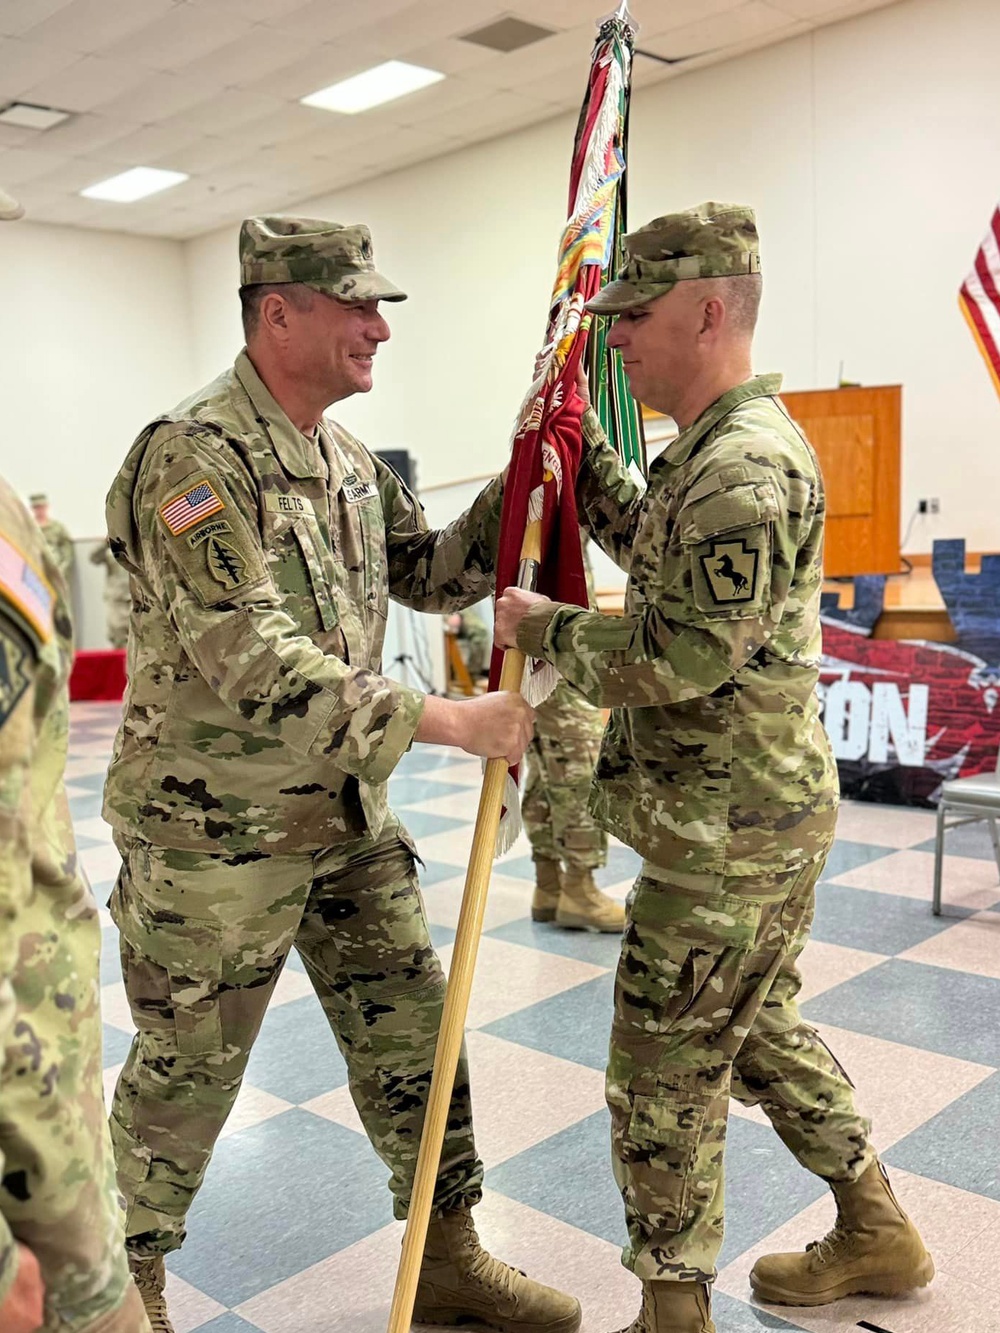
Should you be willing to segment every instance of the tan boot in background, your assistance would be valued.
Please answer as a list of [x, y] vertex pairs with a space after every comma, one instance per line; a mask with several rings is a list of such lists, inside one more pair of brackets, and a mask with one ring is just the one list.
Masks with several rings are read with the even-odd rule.
[[581, 1322], [581, 1306], [574, 1298], [536, 1282], [491, 1255], [481, 1247], [470, 1210], [460, 1210], [430, 1220], [413, 1315], [415, 1323], [453, 1325], [474, 1320], [506, 1333], [575, 1333]]
[[561, 871], [559, 862], [537, 858], [534, 863], [535, 867], [536, 883], [531, 906], [531, 919], [537, 922], [554, 922], [561, 889]]
[[560, 927], [610, 933], [619, 933], [623, 930], [625, 917], [624, 905], [604, 894], [595, 884], [592, 870], [565, 869], [562, 873], [562, 890], [555, 913], [555, 922]]
[[142, 1258], [129, 1253], [128, 1258], [129, 1268], [148, 1318], [153, 1333], [175, 1333], [168, 1316], [164, 1296], [165, 1276], [164, 1259], [162, 1255], [152, 1258]]
[[830, 1183], [838, 1208], [836, 1224], [824, 1238], [807, 1246], [805, 1253], [784, 1253], [762, 1256], [751, 1271], [750, 1282], [755, 1296], [763, 1302], [803, 1306], [822, 1305], [853, 1294], [895, 1295], [927, 1285], [934, 1275], [934, 1265], [916, 1228], [898, 1204], [881, 1163], [875, 1161], [855, 1183]]
[[644, 1281], [642, 1285], [642, 1306], [635, 1320], [623, 1333], [717, 1333], [711, 1317], [710, 1289], [707, 1284], [663, 1281], [654, 1282]]

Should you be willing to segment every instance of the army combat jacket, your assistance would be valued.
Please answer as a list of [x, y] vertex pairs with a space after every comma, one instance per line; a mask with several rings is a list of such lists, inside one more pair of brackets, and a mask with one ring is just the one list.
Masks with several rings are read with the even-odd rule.
[[[4, 1302], [17, 1273], [16, 1237], [28, 1245], [38, 1259], [46, 1289], [46, 1329], [88, 1326], [121, 1305], [130, 1281], [102, 1085], [102, 1032], [98, 964], [101, 937], [97, 904], [78, 865], [64, 778], [69, 726], [68, 678], [72, 649], [67, 589], [37, 525], [12, 489], [0, 478], [0, 1182], [0, 1305]], [[148, 1328], [141, 1316], [129, 1327]]]
[[821, 475], [812, 449], [777, 398], [780, 376], [760, 376], [737, 386], [715, 401], [651, 466], [647, 490], [641, 492], [608, 444], [592, 411], [583, 418], [588, 448], [577, 485], [580, 511], [596, 541], [629, 575], [622, 618], [605, 617], [568, 606], [540, 604], [526, 615], [518, 631], [518, 647], [550, 661], [594, 703], [613, 709], [596, 773], [591, 807], [600, 822], [657, 866], [693, 874], [751, 875], [796, 868], [826, 853], [832, 839], [838, 795], [836, 768], [819, 713], [816, 690], [821, 637], [819, 618], [825, 501]]
[[410, 744], [422, 712], [423, 695], [379, 674], [389, 595], [410, 608], [440, 612], [460, 609], [491, 592], [502, 492], [499, 479], [489, 484], [464, 515], [442, 531], [429, 530], [421, 507], [394, 472], [343, 429], [327, 420], [312, 439], [297, 430], [265, 387], [244, 350], [233, 369], [140, 433], [108, 495], [107, 522], [113, 553], [131, 574], [133, 603], [128, 652], [128, 692], [105, 791], [105, 818], [118, 830], [173, 849], [306, 853], [379, 832], [387, 814], [385, 782]]

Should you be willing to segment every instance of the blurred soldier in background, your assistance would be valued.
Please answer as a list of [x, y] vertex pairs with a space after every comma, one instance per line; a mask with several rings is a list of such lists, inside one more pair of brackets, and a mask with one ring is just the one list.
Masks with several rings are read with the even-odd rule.
[[122, 649], [127, 646], [129, 617], [131, 604], [128, 573], [115, 560], [111, 552], [110, 543], [107, 539], [90, 553], [89, 562], [105, 569], [104, 599], [106, 618], [106, 629], [108, 640], [113, 648]]
[[[63, 779], [69, 724], [67, 680], [72, 654], [66, 589], [42, 535], [13, 488], [0, 479], [0, 1331], [10, 1333], [151, 1333], [139, 1296], [130, 1278], [123, 1243], [124, 1229], [103, 1102], [102, 1045], [98, 967], [100, 932], [97, 906], [79, 869]], [[22, 210], [0, 190], [0, 220], [13, 220]]]

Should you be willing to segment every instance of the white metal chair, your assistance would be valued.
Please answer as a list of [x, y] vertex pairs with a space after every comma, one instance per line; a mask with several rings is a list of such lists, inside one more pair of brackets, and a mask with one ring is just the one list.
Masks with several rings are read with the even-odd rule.
[[932, 910], [934, 915], [941, 915], [944, 838], [946, 829], [983, 820], [988, 822], [997, 866], [1000, 873], [1000, 841], [996, 821], [1000, 814], [1000, 753], [994, 772], [956, 779], [943, 783], [937, 814], [933, 898]]

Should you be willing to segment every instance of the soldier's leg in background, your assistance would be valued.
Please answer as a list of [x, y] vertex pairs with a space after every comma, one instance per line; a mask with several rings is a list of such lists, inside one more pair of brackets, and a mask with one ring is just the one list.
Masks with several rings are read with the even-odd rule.
[[532, 919], [539, 922], [554, 922], [561, 889], [561, 874], [560, 859], [555, 840], [553, 814], [550, 801], [550, 783], [547, 772], [546, 750], [549, 742], [537, 729], [523, 759], [526, 777], [521, 806], [522, 821], [531, 846], [535, 872], [535, 884], [531, 907]]
[[[396, 1217], [405, 1217], [413, 1179], [447, 982], [429, 936], [412, 847], [392, 815], [379, 839], [316, 857], [315, 879], [295, 942], [348, 1065], [350, 1092], [375, 1150], [390, 1169]], [[483, 1169], [473, 1139], [467, 1063], [463, 1052], [457, 1072], [435, 1195], [435, 1208], [443, 1212], [474, 1203], [480, 1198]]]
[[187, 1210], [203, 1179], [217, 1137], [237, 1096], [249, 1054], [275, 983], [296, 932], [311, 880], [311, 857], [228, 858], [150, 848], [146, 843], [120, 846], [125, 860], [111, 900], [111, 912], [121, 933], [123, 977], [137, 1031], [114, 1093], [111, 1121], [120, 1188], [126, 1203], [126, 1237], [131, 1254], [151, 1258], [177, 1248], [184, 1239]]
[[606, 1090], [611, 1119], [614, 1173], [623, 1196], [629, 1239], [622, 1261], [646, 1282], [711, 1283], [723, 1233], [723, 1161], [732, 1063], [781, 962], [783, 946], [776, 922], [798, 876], [787, 874], [748, 879], [682, 875], [646, 865], [630, 897], [615, 990], [615, 1007]]
[[870, 1142], [870, 1123], [857, 1109], [853, 1084], [815, 1029], [801, 1019], [796, 998], [802, 984], [797, 962], [807, 941], [815, 907], [815, 888], [823, 863], [817, 861], [799, 880], [782, 913], [781, 926], [786, 952], [747, 1037], [735, 1060], [732, 1095], [746, 1105], [760, 1104], [779, 1136], [800, 1163], [813, 1173], [831, 1181], [853, 1181], [860, 1177], [876, 1158]]

